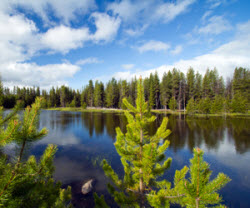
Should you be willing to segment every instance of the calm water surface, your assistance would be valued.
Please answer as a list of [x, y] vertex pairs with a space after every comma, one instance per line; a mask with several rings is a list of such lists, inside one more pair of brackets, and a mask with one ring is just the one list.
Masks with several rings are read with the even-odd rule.
[[[100, 194], [104, 194], [107, 201], [112, 205], [112, 199], [107, 192], [106, 187], [107, 180], [102, 169], [99, 165], [103, 158], [106, 158], [115, 170], [122, 175], [123, 169], [118, 155], [113, 144], [115, 141], [115, 128], [120, 127], [124, 132], [126, 128], [126, 119], [123, 114], [109, 113], [87, 113], [71, 112], [49, 111], [42, 111], [39, 124], [40, 128], [45, 127], [49, 130], [49, 134], [43, 139], [33, 144], [29, 144], [26, 153], [26, 157], [31, 154], [41, 156], [47, 145], [51, 143], [58, 145], [58, 150], [54, 159], [55, 169], [54, 179], [61, 181], [64, 187], [68, 185], [72, 185], [72, 203], [77, 207], [93, 207], [94, 205], [92, 193], [84, 197], [81, 193], [81, 185], [89, 179], [95, 178], [94, 191]], [[185, 165], [189, 165], [189, 160], [192, 156], [192, 148], [199, 147], [205, 151], [204, 159], [209, 163], [213, 172], [212, 179], [220, 172], [227, 174], [232, 180], [221, 192], [226, 205], [233, 208], [250, 208], [250, 128], [249, 130], [250, 119], [244, 118], [233, 118], [227, 119], [219, 117], [206, 119], [207, 118], [192, 119], [170, 115], [168, 127], [172, 132], [168, 139], [170, 140], [170, 147], [166, 152], [166, 156], [173, 159], [171, 167], [163, 177], [171, 181], [176, 169], [180, 169]], [[153, 134], [161, 122], [163, 115], [158, 115], [155, 123], [150, 126], [149, 133]], [[15, 148], [9, 146], [6, 151], [15, 151]]]

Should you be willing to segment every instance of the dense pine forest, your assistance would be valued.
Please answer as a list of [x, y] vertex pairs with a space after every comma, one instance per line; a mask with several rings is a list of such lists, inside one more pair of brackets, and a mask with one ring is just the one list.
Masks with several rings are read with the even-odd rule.
[[[241, 67], [235, 69], [234, 74], [232, 79], [228, 78], [226, 81], [218, 73], [217, 69], [207, 70], [204, 76], [190, 67], [186, 74], [176, 69], [164, 73], [161, 80], [156, 72], [148, 77], [144, 79], [144, 88], [145, 98], [151, 108], [156, 109], [187, 110], [188, 113], [219, 113], [223, 112], [240, 113], [245, 113], [249, 109], [250, 93], [250, 70]], [[135, 105], [136, 95], [136, 86], [137, 80], [135, 76], [129, 83], [127, 80], [117, 80], [113, 78], [105, 84], [98, 80], [94, 83], [91, 79], [88, 84], [82, 90], [74, 90], [67, 86], [53, 87], [48, 91], [42, 90], [38, 87], [28, 88], [24, 88], [14, 87], [13, 90], [6, 88], [0, 83], [0, 104], [6, 108], [13, 108], [17, 102], [22, 108], [32, 104], [37, 96], [43, 96], [42, 108], [61, 107], [94, 107], [119, 108], [123, 109], [122, 99], [127, 98], [129, 102]]]

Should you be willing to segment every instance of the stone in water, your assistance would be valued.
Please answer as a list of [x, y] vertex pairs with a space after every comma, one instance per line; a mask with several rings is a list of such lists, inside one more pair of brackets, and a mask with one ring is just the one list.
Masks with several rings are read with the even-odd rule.
[[94, 180], [95, 179], [91, 179], [88, 181], [84, 184], [83, 183], [82, 190], [82, 194], [84, 194], [84, 195], [92, 191], [93, 187], [92, 184]]

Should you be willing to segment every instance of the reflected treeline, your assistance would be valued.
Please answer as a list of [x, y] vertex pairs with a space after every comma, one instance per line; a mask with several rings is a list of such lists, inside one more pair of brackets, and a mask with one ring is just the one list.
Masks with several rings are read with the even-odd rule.
[[234, 140], [235, 144], [236, 151], [240, 153], [244, 153], [248, 150], [250, 149], [250, 120], [248, 119], [236, 118], [232, 118], [234, 119], [227, 120], [228, 133], [231, 135], [230, 139]]
[[[244, 153], [250, 149], [250, 141], [249, 118], [228, 118], [220, 117], [196, 118], [172, 115], [167, 115], [169, 118], [168, 127], [172, 132], [168, 138], [170, 141], [170, 147], [175, 151], [187, 147], [191, 152], [194, 147], [200, 146], [198, 147], [204, 146], [208, 149], [218, 150], [221, 144], [226, 140], [235, 145], [236, 153]], [[42, 111], [40, 122], [40, 126], [45, 126], [53, 130], [64, 131], [75, 126], [79, 127], [79, 125], [89, 132], [89, 137], [92, 138], [94, 133], [96, 135], [108, 134], [114, 142], [116, 135], [116, 127], [120, 127], [123, 132], [125, 132], [127, 123], [126, 118], [123, 113], [105, 113], [89, 112], [79, 113], [51, 111]], [[153, 135], [161, 123], [162, 120], [165, 115], [161, 114], [156, 114], [157, 120], [149, 126], [148, 131], [149, 135]], [[46, 122], [50, 121], [49, 124]]]
[[87, 112], [81, 114], [82, 122], [85, 128], [89, 129], [89, 134], [92, 138], [94, 131], [96, 135], [100, 135], [104, 133], [105, 132], [114, 140], [116, 136], [116, 127], [120, 127], [123, 132], [125, 132], [127, 122], [125, 117], [123, 114], [105, 113]]
[[186, 118], [186, 122], [188, 126], [188, 144], [190, 149], [196, 146], [201, 146], [201, 144], [205, 144], [208, 149], [212, 149], [217, 150], [219, 149], [219, 145], [226, 140], [227, 140], [233, 144], [237, 153], [242, 153], [247, 152], [250, 148], [250, 144], [249, 135], [250, 137], [249, 122], [250, 120], [246, 118], [235, 118], [213, 117], [208, 118]]

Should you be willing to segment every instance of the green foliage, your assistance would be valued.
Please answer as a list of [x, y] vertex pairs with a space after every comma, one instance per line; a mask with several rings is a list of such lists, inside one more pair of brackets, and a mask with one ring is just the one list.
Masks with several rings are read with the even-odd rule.
[[[144, 79], [144, 87], [145, 99], [148, 103], [150, 109], [170, 108], [169, 104], [171, 104], [171, 109], [175, 111], [178, 103], [178, 109], [181, 110], [187, 107], [187, 101], [193, 98], [200, 113], [209, 114], [209, 113], [238, 112], [247, 112], [250, 107], [250, 73], [248, 69], [240, 67], [235, 69], [234, 75], [232, 80], [227, 80], [226, 87], [222, 75], [220, 77], [216, 68], [212, 70], [208, 69], [203, 77], [197, 71], [195, 75], [194, 69], [189, 68], [186, 75], [175, 68], [164, 73], [161, 82], [157, 73], [152, 74]], [[3, 86], [0, 80], [0, 103], [5, 108], [13, 108], [17, 102], [22, 102], [23, 108], [33, 103], [36, 97], [43, 96], [42, 108], [59, 107], [80, 107], [84, 103], [91, 107], [98, 107], [119, 108], [126, 109], [126, 106], [122, 103], [123, 98], [127, 98], [132, 105], [135, 106], [136, 100], [136, 88], [137, 84], [136, 77], [129, 82], [125, 80], [117, 80], [113, 78], [109, 81], [105, 87], [103, 83], [97, 80], [94, 85], [92, 80], [81, 90], [76, 90], [72, 89], [67, 86], [63, 86], [55, 88], [53, 87], [48, 91], [42, 90], [38, 87], [28, 88], [24, 88], [15, 87], [11, 90]], [[210, 99], [209, 105], [210, 109], [202, 101], [200, 109], [198, 101], [206, 98]], [[239, 94], [242, 95], [246, 103], [245, 108], [242, 100], [238, 100], [234, 97]], [[219, 99], [228, 99], [224, 106], [222, 107]], [[240, 101], [240, 107], [236, 106], [238, 101]], [[176, 99], [170, 102], [171, 98]]]
[[172, 95], [172, 74], [170, 70], [167, 74], [165, 73], [164, 72], [161, 84], [160, 93], [161, 99], [161, 103], [165, 108], [166, 110], [167, 108], [167, 106], [170, 99]]
[[69, 106], [70, 107], [76, 107], [76, 103], [75, 99], [73, 99]]
[[0, 106], [2, 106], [4, 101], [3, 99], [4, 97], [3, 90], [3, 86], [1, 78], [1, 74], [0, 76]]
[[234, 94], [240, 94], [244, 96], [249, 102], [250, 98], [250, 71], [245, 68], [239, 67], [240, 68], [235, 68], [233, 80], [233, 90]]
[[87, 104], [84, 102], [83, 102], [81, 107], [83, 108], [81, 109], [86, 109], [87, 108]]
[[99, 196], [95, 193], [94, 194], [95, 208], [108, 208], [110, 207], [106, 204], [103, 194], [101, 197], [97, 197]]
[[112, 80], [108, 82], [105, 93], [106, 105], [107, 107], [111, 107], [113, 108], [118, 107], [119, 97], [119, 92], [117, 82], [113, 77]]
[[222, 113], [224, 110], [225, 99], [222, 97], [218, 95], [216, 95], [214, 100], [212, 101], [211, 106], [210, 112], [213, 114], [220, 113]]
[[205, 114], [209, 114], [210, 112], [210, 98], [207, 97], [205, 98], [200, 99], [198, 106], [199, 113]]
[[104, 90], [102, 82], [99, 83], [98, 81], [95, 82], [94, 95], [94, 105], [97, 107], [101, 107], [103, 106], [103, 102]]
[[245, 113], [247, 110], [247, 99], [244, 97], [243, 96], [240, 92], [237, 92], [234, 96], [231, 102], [231, 107], [230, 105], [231, 112], [236, 113]]
[[153, 187], [157, 186], [157, 177], [162, 175], [170, 166], [171, 162], [170, 158], [164, 161], [165, 156], [164, 153], [169, 145], [169, 141], [164, 139], [170, 134], [170, 130], [166, 130], [168, 119], [164, 118], [161, 125], [154, 136], [149, 136], [147, 133], [148, 124], [155, 121], [156, 117], [151, 115], [148, 109], [148, 105], [145, 101], [142, 79], [138, 80], [136, 107], [132, 105], [125, 99], [122, 101], [129, 111], [124, 112], [128, 122], [126, 135], [123, 133], [119, 127], [116, 129], [117, 137], [115, 144], [116, 150], [121, 157], [121, 161], [124, 167], [124, 178], [120, 179], [105, 159], [103, 162], [103, 168], [106, 176], [112, 180], [112, 185], [109, 183], [109, 191], [114, 197], [116, 203], [122, 207], [134, 207], [143, 206], [146, 202], [146, 198], [144, 194]]
[[27, 161], [23, 161], [22, 159], [26, 144], [37, 140], [43, 137], [47, 134], [47, 130], [45, 128], [39, 131], [37, 129], [38, 119], [41, 106], [41, 101], [38, 97], [32, 107], [27, 107], [24, 112], [22, 120], [19, 120], [17, 115], [18, 107], [13, 110], [13, 112], [4, 117], [2, 111], [0, 114], [0, 145], [4, 146], [10, 142], [14, 142], [20, 146], [20, 151], [15, 163], [9, 162], [6, 155], [0, 155], [0, 206], [5, 207], [70, 207], [65, 204], [71, 199], [71, 192], [70, 187], [66, 190], [61, 189], [61, 184], [57, 182], [56, 184], [52, 178], [54, 169], [53, 160], [57, 147], [54, 145], [48, 145], [39, 162], [37, 162], [35, 156], [30, 156]]
[[188, 115], [189, 114], [194, 114], [196, 111], [196, 106], [195, 102], [193, 98], [192, 98], [188, 101], [186, 109]]
[[226, 185], [230, 181], [229, 177], [222, 173], [219, 173], [216, 178], [210, 181], [210, 177], [212, 172], [209, 169], [209, 165], [203, 161], [203, 152], [198, 148], [194, 150], [194, 157], [190, 161], [191, 165], [190, 166], [190, 175], [189, 179], [185, 180], [184, 184], [184, 188], [182, 191], [183, 197], [181, 201], [181, 205], [190, 208], [204, 208], [213, 205], [220, 206], [223, 198], [219, 196], [218, 191]]
[[188, 72], [187, 73], [187, 79], [188, 95], [188, 99], [194, 98], [195, 86], [195, 74], [193, 68], [189, 68]]
[[173, 97], [172, 97], [169, 102], [169, 108], [173, 111], [175, 111], [177, 107], [177, 103], [175, 98]]
[[[112, 183], [108, 185], [108, 189], [114, 198], [115, 202], [121, 207], [144, 207], [149, 205], [157, 208], [166, 207], [170, 207], [170, 204], [178, 204], [190, 208], [204, 208], [208, 205], [215, 205], [218, 207], [222, 207], [220, 204], [222, 199], [217, 192], [227, 184], [231, 180], [221, 172], [214, 180], [210, 181], [211, 172], [207, 163], [203, 161], [203, 152], [199, 149], [194, 149], [194, 157], [190, 161], [190, 168], [185, 166], [180, 170], [176, 170], [174, 180], [173, 186], [166, 180], [161, 181], [157, 180], [170, 166], [172, 158], [165, 159], [165, 152], [168, 147], [170, 142], [164, 139], [170, 134], [170, 130], [166, 130], [168, 119], [166, 118], [163, 119], [162, 123], [153, 136], [149, 136], [147, 132], [148, 124], [156, 119], [155, 116], [151, 116], [148, 106], [144, 99], [144, 92], [142, 80], [138, 80], [136, 107], [132, 106], [126, 99], [122, 100], [129, 111], [124, 112], [128, 122], [127, 127], [127, 132], [124, 134], [119, 127], [116, 130], [117, 135], [115, 145], [117, 152], [121, 157], [121, 161], [124, 168], [124, 177], [120, 178], [111, 167], [106, 160], [103, 160], [103, 169], [106, 176], [110, 179]], [[108, 207], [103, 196], [99, 197], [95, 194], [96, 207]], [[189, 102], [191, 112], [194, 101], [192, 97]], [[185, 178], [189, 170], [190, 176], [188, 179]]]
[[[166, 181], [161, 181], [158, 192], [152, 191], [148, 196], [148, 200], [151, 206], [156, 207], [154, 208], [168, 207], [172, 204], [178, 204], [183, 207], [192, 208], [202, 208], [211, 207], [211, 205], [215, 205], [215, 207], [223, 207], [221, 204], [223, 198], [219, 196], [218, 191], [226, 185], [230, 181], [229, 177], [222, 173], [219, 173], [216, 178], [210, 181], [211, 172], [207, 163], [203, 161], [203, 151], [198, 148], [194, 150], [194, 157], [190, 161], [190, 168], [186, 167], [186, 166], [182, 169], [180, 171], [176, 170], [174, 180], [173, 188], [171, 188], [171, 184]], [[190, 175], [188, 179], [186, 179], [186, 176], [189, 171]]]

